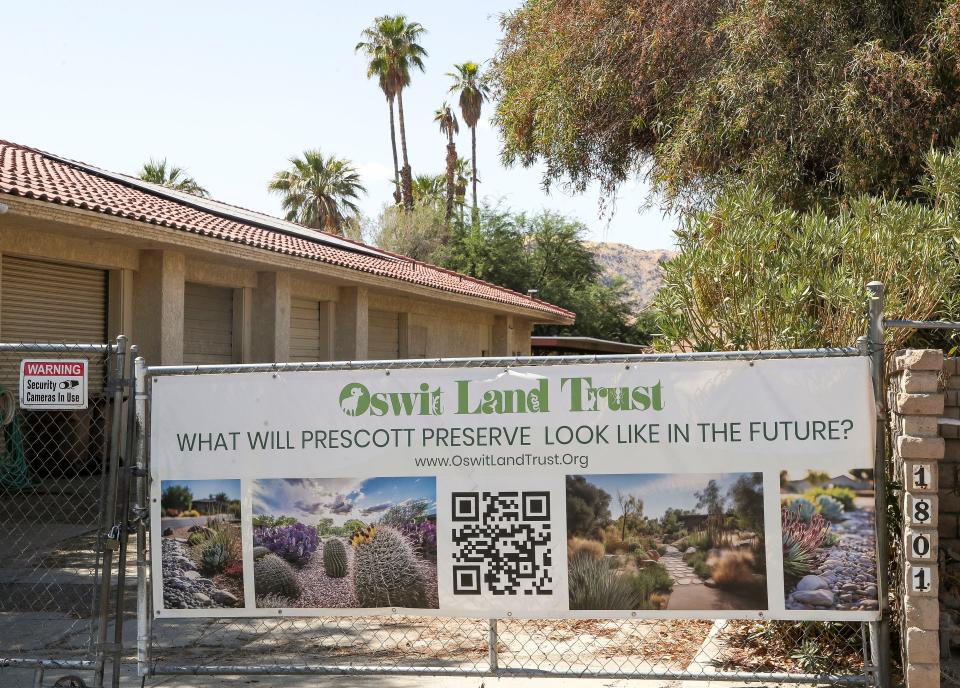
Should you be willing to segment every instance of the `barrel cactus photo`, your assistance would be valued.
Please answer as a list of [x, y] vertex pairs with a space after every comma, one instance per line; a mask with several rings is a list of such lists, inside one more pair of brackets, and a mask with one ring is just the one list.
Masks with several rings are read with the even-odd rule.
[[254, 576], [257, 608], [317, 609], [374, 607], [423, 609], [438, 607], [435, 479], [429, 476], [353, 479], [262, 479], [253, 481], [252, 492]]
[[346, 548], [341, 540], [332, 538], [324, 542], [323, 551], [325, 574], [332, 578], [341, 578], [346, 576], [348, 567], [347, 560]]
[[[235, 608], [244, 606], [243, 560], [240, 521], [240, 479], [223, 480], [164, 480], [161, 484], [161, 516], [161, 569], [163, 583], [163, 608], [169, 609]], [[165, 515], [176, 511], [176, 516]]]

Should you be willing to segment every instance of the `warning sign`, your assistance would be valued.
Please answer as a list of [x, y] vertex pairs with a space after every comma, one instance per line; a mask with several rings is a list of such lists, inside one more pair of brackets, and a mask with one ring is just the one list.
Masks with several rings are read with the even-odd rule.
[[88, 361], [84, 359], [75, 360], [22, 360], [20, 372], [20, 407], [27, 409], [85, 409], [88, 405], [87, 385], [88, 381]]

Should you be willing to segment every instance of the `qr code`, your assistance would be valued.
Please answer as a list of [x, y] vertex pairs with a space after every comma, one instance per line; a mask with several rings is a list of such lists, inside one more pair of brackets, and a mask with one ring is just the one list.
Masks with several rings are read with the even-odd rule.
[[452, 497], [452, 539], [454, 547], [453, 588], [454, 595], [480, 595], [484, 590], [495, 595], [552, 595], [552, 571], [550, 493], [545, 491], [510, 492], [453, 492]]

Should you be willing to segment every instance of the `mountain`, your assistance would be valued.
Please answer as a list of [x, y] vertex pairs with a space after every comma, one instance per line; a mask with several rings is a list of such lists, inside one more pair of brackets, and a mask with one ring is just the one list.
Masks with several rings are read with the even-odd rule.
[[660, 262], [673, 256], [675, 252], [667, 249], [642, 250], [622, 243], [596, 242], [584, 242], [587, 248], [593, 252], [607, 279], [612, 280], [616, 277], [623, 277], [626, 281], [627, 291], [635, 312], [639, 312], [648, 306], [653, 299], [662, 281]]

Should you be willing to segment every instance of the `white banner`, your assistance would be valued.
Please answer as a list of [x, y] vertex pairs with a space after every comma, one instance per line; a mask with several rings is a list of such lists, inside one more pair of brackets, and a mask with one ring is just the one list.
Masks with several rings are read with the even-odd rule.
[[408, 613], [474, 617], [753, 618], [871, 620], [878, 618], [873, 462], [875, 411], [867, 358], [814, 359], [466, 368], [424, 368], [153, 377], [151, 442], [154, 607], [161, 616], [250, 616]]

